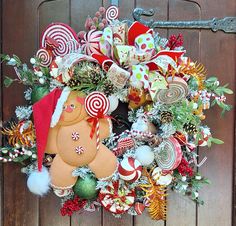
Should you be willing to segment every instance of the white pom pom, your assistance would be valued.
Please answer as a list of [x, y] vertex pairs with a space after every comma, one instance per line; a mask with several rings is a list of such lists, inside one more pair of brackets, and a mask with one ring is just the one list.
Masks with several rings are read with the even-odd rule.
[[42, 196], [48, 192], [50, 188], [50, 178], [49, 173], [46, 167], [43, 167], [41, 172], [39, 171], [33, 171], [29, 176], [27, 181], [27, 185], [30, 191], [35, 194], [38, 195]]
[[149, 146], [145, 145], [141, 146], [139, 146], [136, 150], [135, 155], [136, 159], [144, 166], [147, 166], [151, 164], [154, 160], [154, 154], [152, 150]]

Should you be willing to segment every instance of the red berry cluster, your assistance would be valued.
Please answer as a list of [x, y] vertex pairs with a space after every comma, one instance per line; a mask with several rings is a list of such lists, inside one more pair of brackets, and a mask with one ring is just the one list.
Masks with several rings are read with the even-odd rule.
[[[104, 7], [100, 7], [98, 11], [95, 13], [95, 17], [93, 17], [93, 18], [89, 16], [86, 20], [85, 23], [85, 28], [87, 31], [92, 30], [103, 30], [108, 23], [107, 19], [105, 17], [104, 19], [106, 10]], [[83, 35], [83, 31], [82, 31], [78, 33], [79, 38], [80, 38], [82, 37], [79, 37]]]
[[73, 213], [74, 212], [81, 210], [86, 204], [87, 202], [86, 200], [82, 200], [77, 196], [75, 196], [73, 200], [67, 200], [64, 204], [63, 206], [60, 210], [62, 216], [69, 215], [67, 216], [71, 216]]
[[187, 175], [191, 177], [193, 176], [193, 169], [190, 167], [188, 162], [183, 158], [182, 158], [181, 162], [177, 169], [178, 169], [179, 173], [183, 176], [187, 176]]
[[170, 36], [168, 41], [167, 46], [168, 48], [169, 46], [170, 50], [174, 50], [175, 48], [180, 47], [183, 45], [183, 35], [181, 34], [177, 35], [179, 36], [173, 35]]

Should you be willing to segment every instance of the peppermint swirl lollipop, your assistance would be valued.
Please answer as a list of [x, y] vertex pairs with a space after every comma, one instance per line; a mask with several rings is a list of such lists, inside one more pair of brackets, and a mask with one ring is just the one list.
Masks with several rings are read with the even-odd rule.
[[177, 77], [172, 78], [173, 77], [169, 78], [168, 79], [169, 88], [167, 89], [160, 89], [158, 93], [157, 91], [156, 98], [156, 100], [159, 102], [166, 104], [170, 104], [178, 102], [187, 96], [188, 92], [188, 87], [187, 83], [181, 78]]
[[45, 48], [46, 48], [47, 44], [47, 41], [48, 37], [55, 40], [58, 44], [58, 47], [53, 50], [53, 54], [56, 56], [64, 56], [67, 54], [77, 51], [79, 47], [79, 43], [78, 38], [74, 30], [69, 26], [63, 23], [53, 23], [48, 26], [43, 33], [43, 34], [41, 38], [41, 46]]
[[182, 152], [181, 147], [177, 140], [175, 138], [171, 137], [166, 140], [163, 141], [164, 145], [163, 149], [157, 154], [156, 159], [158, 166], [163, 170], [169, 171], [174, 169], [177, 168], [181, 161], [182, 157]]
[[108, 99], [103, 93], [95, 91], [88, 95], [85, 100], [85, 109], [86, 111], [92, 118], [93, 123], [95, 123], [91, 131], [90, 135], [91, 139], [96, 128], [96, 145], [98, 151], [100, 147], [100, 133], [99, 129], [100, 125], [99, 124], [99, 120], [100, 118], [104, 118], [104, 115], [106, 115], [109, 109], [109, 101]]
[[91, 93], [86, 97], [85, 102], [85, 108], [88, 114], [92, 117], [98, 117], [99, 112], [102, 113], [103, 113], [103, 115], [107, 114], [107, 113], [109, 109], [109, 101], [107, 97], [102, 93], [97, 91]]
[[42, 48], [38, 50], [36, 54], [36, 57], [40, 59], [40, 65], [44, 67], [46, 67], [50, 66], [51, 62], [52, 64], [52, 60], [53, 58], [51, 53], [50, 55], [50, 52], [43, 48]]
[[118, 7], [117, 7], [113, 5], [111, 5], [111, 6], [107, 8], [105, 18], [106, 16], [106, 18], [108, 22], [112, 22], [113, 20], [117, 19], [119, 15], [119, 11]]

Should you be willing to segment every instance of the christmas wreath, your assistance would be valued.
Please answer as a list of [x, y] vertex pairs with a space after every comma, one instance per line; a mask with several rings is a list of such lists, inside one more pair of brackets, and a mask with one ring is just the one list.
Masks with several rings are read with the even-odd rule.
[[[209, 183], [208, 179], [200, 175], [197, 169], [207, 159], [198, 160], [197, 147], [202, 146], [211, 146], [212, 143], [221, 144], [221, 140], [213, 138], [209, 127], [203, 123], [205, 118], [204, 111], [216, 104], [225, 112], [232, 108], [226, 104], [225, 94], [233, 94], [227, 85], [221, 86], [216, 77], [206, 77], [206, 71], [203, 65], [193, 61], [185, 55], [182, 35], [172, 35], [168, 39], [162, 38], [152, 29], [137, 21], [130, 24], [118, 20], [118, 7], [111, 6], [106, 10], [102, 7], [97, 11], [94, 18], [88, 17], [85, 23], [85, 31], [76, 32], [64, 23], [51, 23], [43, 32], [40, 42], [40, 48], [31, 60], [32, 70], [16, 56], [2, 55], [1, 60], [14, 67], [17, 78], [5, 77], [4, 84], [8, 87], [13, 82], [18, 82], [26, 86], [25, 99], [29, 103], [25, 106], [16, 106], [16, 119], [10, 122], [5, 122], [2, 132], [8, 144], [0, 149], [0, 161], [5, 162], [16, 162], [25, 164], [21, 171], [28, 175], [27, 185], [30, 191], [41, 196], [45, 194], [51, 189], [62, 201], [61, 215], [71, 215], [76, 211], [94, 211], [102, 206], [116, 216], [126, 213], [140, 216], [146, 207], [152, 218], [158, 220], [166, 218], [166, 206], [168, 191], [170, 189], [187, 196], [198, 203], [203, 203], [198, 194], [199, 189], [205, 184]], [[127, 115], [121, 113], [121, 107]]]

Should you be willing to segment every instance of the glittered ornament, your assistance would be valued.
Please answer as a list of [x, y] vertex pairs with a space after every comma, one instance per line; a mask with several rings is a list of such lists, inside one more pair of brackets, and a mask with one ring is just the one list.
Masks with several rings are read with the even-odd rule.
[[172, 113], [167, 111], [163, 111], [163, 113], [162, 111], [160, 116], [162, 117], [160, 119], [162, 123], [170, 123], [173, 119], [173, 114]]
[[36, 86], [38, 87], [33, 87], [32, 90], [31, 97], [31, 101], [33, 104], [40, 100], [41, 99], [49, 93], [49, 91], [48, 87], [44, 86]]
[[95, 178], [90, 175], [87, 175], [83, 178], [78, 178], [77, 182], [76, 183], [73, 188], [75, 194], [79, 196], [80, 198], [85, 199], [91, 200], [96, 198], [98, 193], [96, 189], [97, 182]]
[[154, 160], [154, 153], [151, 148], [147, 145], [144, 145], [140, 146], [136, 149], [135, 154], [136, 159], [144, 166], [147, 166], [151, 164]]

